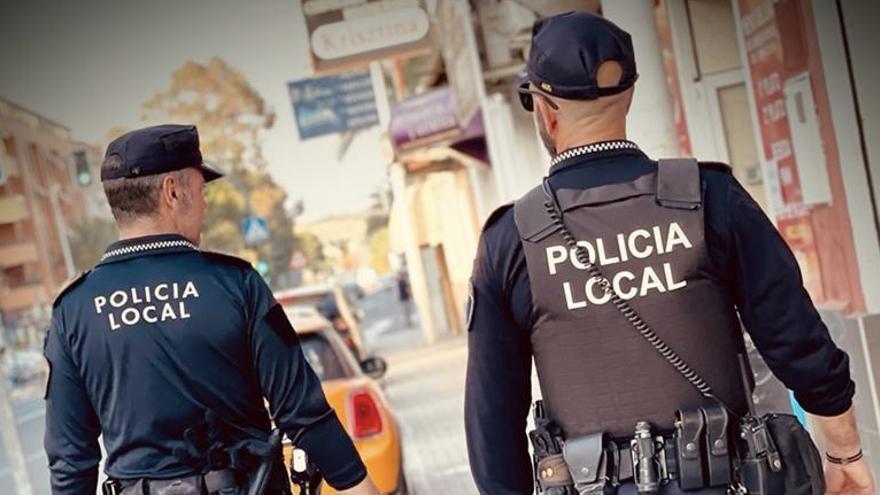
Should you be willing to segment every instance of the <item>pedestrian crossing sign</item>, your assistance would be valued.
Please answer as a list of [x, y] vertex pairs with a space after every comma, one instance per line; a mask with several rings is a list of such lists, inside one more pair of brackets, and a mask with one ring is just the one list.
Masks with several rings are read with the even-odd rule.
[[249, 246], [259, 245], [269, 239], [268, 225], [265, 219], [257, 216], [249, 216], [242, 220], [242, 228], [245, 244]]

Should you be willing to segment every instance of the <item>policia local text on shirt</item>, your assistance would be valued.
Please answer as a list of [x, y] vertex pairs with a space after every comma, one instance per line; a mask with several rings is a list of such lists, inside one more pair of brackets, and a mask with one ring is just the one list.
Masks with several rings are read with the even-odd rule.
[[[852, 405], [854, 391], [846, 354], [835, 346], [806, 293], [794, 258], [774, 227], [724, 165], [682, 160], [657, 164], [626, 139], [626, 119], [637, 75], [630, 36], [609, 21], [586, 13], [571, 13], [539, 20], [534, 27], [527, 72], [519, 88], [521, 102], [534, 116], [541, 138], [554, 159], [545, 183], [491, 215], [484, 228], [473, 270], [469, 320], [469, 349], [465, 405], [466, 432], [471, 469], [481, 494], [532, 494], [535, 481], [575, 482], [580, 493], [610, 494], [655, 493], [726, 493], [728, 487], [714, 482], [717, 455], [729, 456], [725, 441], [735, 433], [730, 417], [720, 423], [706, 410], [694, 418], [679, 416], [680, 434], [673, 434], [675, 411], [701, 407], [704, 398], [695, 385], [701, 380], [738, 417], [749, 411], [737, 354], [744, 352], [740, 320], [772, 370], [795, 394], [802, 406], [816, 417], [825, 441], [827, 494], [872, 495], [873, 478], [863, 460]], [[549, 436], [532, 437], [543, 469], [533, 474], [524, 428], [531, 401], [531, 358], [536, 362]], [[646, 329], [626, 311], [629, 304], [658, 338], [644, 337]], [[554, 459], [546, 456], [558, 437], [562, 445]], [[684, 437], [693, 423], [694, 444]], [[662, 358], [663, 342], [675, 352]], [[812, 476], [822, 478], [817, 462]], [[770, 456], [773, 470], [782, 465]]]
[[104, 493], [193, 495], [207, 493], [243, 494], [254, 481], [256, 467], [269, 456], [272, 467], [265, 493], [291, 493], [280, 452], [270, 448], [270, 415], [263, 403], [267, 399], [275, 425], [308, 454], [330, 484], [344, 494], [377, 494], [355, 447], [326, 401], [320, 383], [304, 357], [295, 332], [261, 276], [243, 259], [197, 250], [205, 208], [203, 185], [221, 175], [202, 164], [197, 132], [194, 126], [165, 125], [136, 130], [110, 143], [101, 173], [107, 198], [119, 228], [120, 241], [110, 246], [96, 267], [74, 280], [57, 296], [44, 350], [51, 369], [46, 392], [46, 447], [53, 494], [95, 494], [101, 453], [97, 439], [102, 434], [106, 453]]

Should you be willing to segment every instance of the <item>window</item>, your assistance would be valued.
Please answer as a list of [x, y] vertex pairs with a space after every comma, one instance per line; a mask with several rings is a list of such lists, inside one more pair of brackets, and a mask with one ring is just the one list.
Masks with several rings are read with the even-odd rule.
[[322, 381], [346, 378], [350, 375], [332, 344], [319, 332], [299, 334], [300, 344], [304, 355], [320, 380]]

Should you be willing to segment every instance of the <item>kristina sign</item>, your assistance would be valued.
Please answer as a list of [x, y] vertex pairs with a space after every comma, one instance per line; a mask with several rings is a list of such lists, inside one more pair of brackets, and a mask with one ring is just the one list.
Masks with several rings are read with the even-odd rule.
[[[312, 0], [304, 3], [304, 11], [309, 35], [313, 64], [316, 73], [332, 72], [364, 66], [371, 61], [424, 49], [431, 47], [430, 22], [421, 2], [417, 0], [394, 1], [384, 0], [356, 0], [345, 2], [328, 2], [324, 0]], [[338, 8], [338, 4], [344, 4], [345, 8]]]

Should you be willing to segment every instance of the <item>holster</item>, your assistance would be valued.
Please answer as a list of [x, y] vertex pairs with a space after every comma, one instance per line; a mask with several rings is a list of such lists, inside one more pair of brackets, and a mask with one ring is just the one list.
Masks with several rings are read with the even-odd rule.
[[608, 467], [605, 446], [608, 442], [608, 436], [603, 433], [594, 433], [565, 441], [563, 449], [563, 457], [576, 491], [581, 495], [598, 495], [603, 493], [607, 481]]

